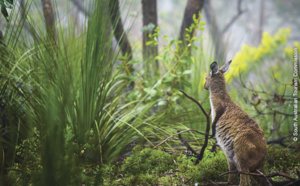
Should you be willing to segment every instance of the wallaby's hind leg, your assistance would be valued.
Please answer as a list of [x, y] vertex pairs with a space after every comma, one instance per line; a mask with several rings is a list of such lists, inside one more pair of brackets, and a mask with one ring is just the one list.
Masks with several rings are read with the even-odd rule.
[[[238, 177], [236, 173], [232, 174], [229, 174], [228, 180], [228, 184], [231, 185], [238, 185]], [[227, 158], [228, 163], [229, 171], [236, 171], [237, 169], [237, 168], [232, 160], [228, 159]]]
[[[238, 185], [243, 186], [251, 186], [250, 180], [250, 176], [245, 174], [241, 174], [240, 177], [240, 184]], [[249, 172], [249, 169], [241, 169], [241, 172]]]

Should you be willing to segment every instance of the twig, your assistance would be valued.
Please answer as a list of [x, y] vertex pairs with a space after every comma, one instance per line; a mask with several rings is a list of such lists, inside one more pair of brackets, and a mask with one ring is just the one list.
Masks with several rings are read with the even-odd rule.
[[282, 146], [282, 147], [294, 149], [296, 148], [294, 146], [290, 146], [289, 144], [289, 146], [284, 143], [284, 140], [288, 137], [290, 137], [290, 134], [289, 136], [285, 136], [278, 139], [271, 140], [267, 141], [267, 144], [278, 144]]
[[241, 10], [241, 0], [239, 0], [238, 3], [237, 7], [238, 13], [233, 17], [232, 18], [226, 25], [223, 29], [222, 32], [223, 35], [231, 26], [245, 11], [243, 10]]
[[161, 145], [170, 139], [176, 136], [177, 135], [178, 135], [185, 132], [193, 131], [200, 134], [206, 135], [207, 134], [198, 131], [194, 129], [189, 129], [185, 130], [178, 132], [177, 133], [170, 136], [166, 138], [157, 145], [152, 148], [155, 148]]
[[195, 99], [192, 97], [188, 95], [182, 90], [179, 91], [181, 92], [188, 98], [194, 102], [199, 106], [203, 113], [206, 117], [209, 117], [209, 115], [204, 109], [200, 103]]
[[[248, 87], [242, 79], [242, 75], [241, 77], [242, 73], [240, 72], [239, 71], [239, 76], [240, 82], [243, 88], [252, 92], [259, 93], [271, 96], [273, 96], [274, 98], [275, 94], [273, 94], [269, 93], [264, 90], [260, 91], [259, 90], [255, 90], [253, 87], [251, 88]], [[295, 97], [292, 95], [278, 95], [277, 93], [277, 96], [282, 97], [288, 98], [292, 98], [293, 101]], [[293, 85], [291, 84], [286, 84], [291, 86]], [[300, 99], [298, 98], [297, 98], [298, 100]]]
[[182, 137], [180, 133], [178, 136], [182, 143], [183, 144], [196, 156], [198, 155], [196, 151], [189, 145], [187, 141], [185, 141]]
[[[219, 177], [223, 176], [227, 174], [244, 174], [254, 176], [258, 176], [262, 177], [263, 175], [255, 173], [249, 172], [233, 171], [227, 171], [229, 172], [225, 172], [219, 175]], [[294, 181], [298, 180], [285, 173], [280, 172], [276, 172], [274, 173], [273, 173], [269, 175], [264, 175], [267, 177], [273, 177], [280, 176], [290, 179], [292, 181]]]
[[272, 185], [270, 181], [266, 176], [264, 173], [262, 173], [259, 169], [255, 170], [266, 179], [269, 185], [269, 186], [273, 186]]
[[204, 110], [203, 106], [195, 99], [192, 97], [188, 95], [182, 90], [179, 91], [181, 92], [188, 98], [194, 102], [198, 105], [205, 116], [207, 121], [206, 127], [206, 131], [204, 145], [203, 145], [199, 154], [195, 163], [196, 164], [198, 164], [202, 159], [204, 155], [205, 148], [207, 147], [209, 135], [210, 125], [210, 120], [209, 115], [210, 117], [210, 112], [208, 113]]

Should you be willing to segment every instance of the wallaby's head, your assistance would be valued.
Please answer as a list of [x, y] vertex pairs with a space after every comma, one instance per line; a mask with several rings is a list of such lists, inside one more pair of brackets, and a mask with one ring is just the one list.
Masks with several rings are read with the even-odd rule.
[[213, 62], [210, 66], [210, 72], [206, 77], [206, 81], [204, 87], [204, 88], [208, 90], [208, 89], [211, 90], [215, 88], [220, 89], [225, 88], [225, 80], [224, 75], [228, 70], [231, 63], [231, 59], [230, 61], [226, 62], [220, 69], [217, 62]]

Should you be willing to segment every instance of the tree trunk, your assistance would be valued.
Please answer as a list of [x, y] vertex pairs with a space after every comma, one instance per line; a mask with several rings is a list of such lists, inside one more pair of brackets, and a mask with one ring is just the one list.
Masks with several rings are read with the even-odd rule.
[[[185, 47], [187, 43], [186, 44], [185, 38], [186, 32], [186, 28], [189, 28], [194, 21], [193, 20], [193, 15], [195, 14], [197, 19], [198, 17], [199, 19], [199, 13], [202, 9], [204, 5], [204, 0], [188, 0], [185, 10], [184, 15], [181, 26], [180, 35], [180, 39], [183, 43]], [[190, 37], [192, 37], [192, 33], [191, 32]]]
[[[154, 57], [158, 55], [158, 47], [157, 45], [155, 46], [152, 45], [146, 46], [146, 44], [149, 40], [149, 34], [152, 34], [154, 30], [157, 26], [157, 1], [155, 0], [142, 0], [142, 4], [143, 22], [143, 58], [144, 62], [151, 61], [155, 58]], [[159, 69], [159, 65], [157, 59], [155, 62], [156, 70], [157, 73]], [[151, 29], [150, 24], [153, 24], [154, 26], [155, 27]], [[148, 73], [149, 71], [151, 69], [148, 69]]]
[[53, 7], [51, 1], [52, 0], [41, 0], [42, 2], [43, 11], [46, 25], [47, 34], [48, 36], [52, 41], [56, 41], [56, 34], [55, 23], [55, 19]]
[[259, 20], [258, 35], [257, 45], [259, 45], [261, 42], [263, 30], [264, 18], [264, 14], [265, 4], [264, 0], [260, 0], [260, 5]]
[[128, 56], [129, 54], [129, 60], [133, 59], [132, 58], [132, 51], [131, 46], [127, 37], [127, 34], [125, 33], [121, 18], [119, 7], [119, 3], [118, 0], [109, 0], [109, 5], [110, 11], [112, 27], [114, 28], [114, 35], [119, 44], [119, 46], [121, 50], [123, 55], [124, 55], [127, 53]]
[[206, 0], [205, 3], [204, 11], [207, 23], [209, 27], [210, 33], [213, 40], [213, 42], [215, 46], [215, 57], [216, 61], [220, 62], [224, 59], [226, 58], [226, 54], [225, 50], [226, 50], [225, 46], [223, 42], [223, 35], [218, 26], [215, 16], [216, 15], [210, 3], [210, 0]]

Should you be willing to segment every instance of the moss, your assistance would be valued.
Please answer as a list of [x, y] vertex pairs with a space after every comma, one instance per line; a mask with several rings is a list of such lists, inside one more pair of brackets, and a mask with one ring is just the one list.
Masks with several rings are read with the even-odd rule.
[[266, 165], [266, 170], [274, 169], [278, 171], [281, 171], [286, 172], [292, 168], [297, 167], [299, 167], [300, 165], [299, 158], [300, 160], [300, 152], [294, 151], [289, 149], [285, 149], [269, 147], [268, 150]]
[[210, 151], [206, 151], [204, 158], [198, 165], [194, 165], [195, 158], [186, 156], [185, 154], [170, 154], [164, 151], [147, 148], [142, 149], [138, 146], [134, 148], [132, 155], [125, 159], [117, 172], [115, 172], [117, 179], [112, 178], [114, 184], [137, 185], [153, 185], [157, 184], [168, 185], [190, 183], [205, 183], [209, 180], [218, 181], [227, 181], [227, 176], [219, 177], [219, 174], [228, 171], [226, 157], [222, 150], [217, 153], [211, 153]]

